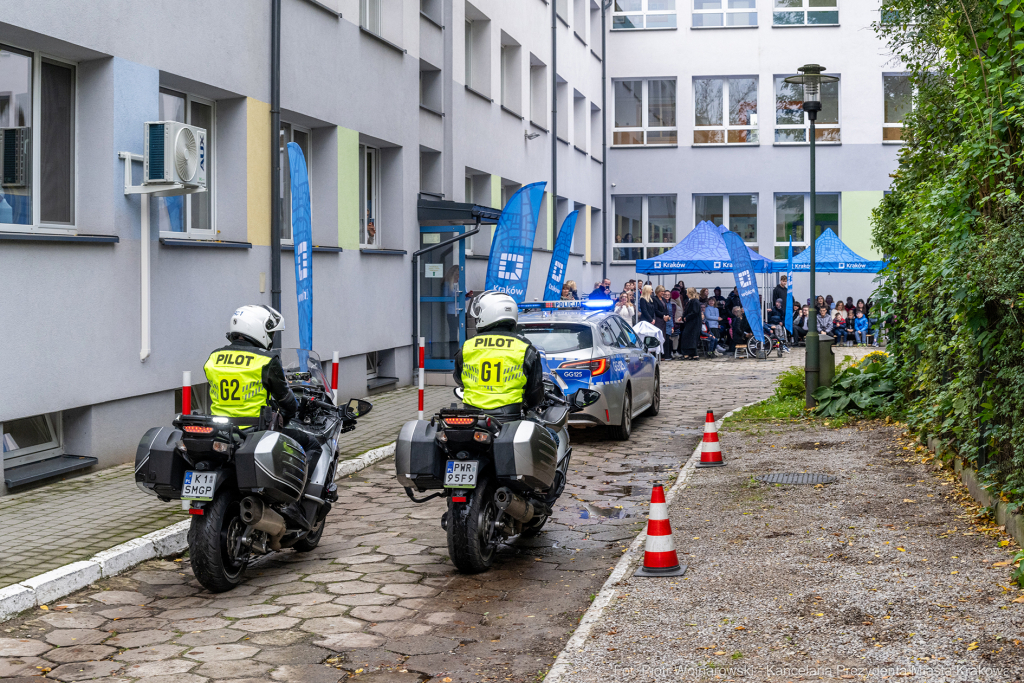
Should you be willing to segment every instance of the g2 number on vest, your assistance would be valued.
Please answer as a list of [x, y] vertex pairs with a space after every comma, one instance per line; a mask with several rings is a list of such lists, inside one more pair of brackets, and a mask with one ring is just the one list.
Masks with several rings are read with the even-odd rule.
[[221, 379], [220, 384], [220, 397], [222, 401], [238, 401], [239, 399], [238, 393], [240, 386], [238, 379], [234, 379], [230, 380], [226, 379]]

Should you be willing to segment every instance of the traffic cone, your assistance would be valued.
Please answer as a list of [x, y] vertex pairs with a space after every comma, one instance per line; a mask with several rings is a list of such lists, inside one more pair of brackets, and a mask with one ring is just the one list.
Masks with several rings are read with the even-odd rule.
[[674, 546], [663, 485], [656, 483], [653, 488], [649, 516], [644, 561], [642, 565], [633, 576], [650, 577], [681, 576], [686, 572], [686, 566], [680, 566]]
[[709, 409], [706, 416], [705, 430], [703, 437], [702, 450], [700, 462], [695, 466], [699, 468], [718, 467], [725, 466], [723, 459], [713, 412]]

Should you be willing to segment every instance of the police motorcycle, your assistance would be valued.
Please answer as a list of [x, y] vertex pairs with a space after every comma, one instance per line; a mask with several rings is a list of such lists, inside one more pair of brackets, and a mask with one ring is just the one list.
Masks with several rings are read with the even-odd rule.
[[139, 488], [163, 501], [188, 500], [191, 519], [188, 542], [193, 571], [201, 584], [211, 592], [224, 592], [239, 584], [246, 567], [253, 558], [286, 548], [309, 553], [321, 540], [327, 515], [338, 496], [334, 479], [338, 459], [337, 444], [339, 435], [356, 429], [356, 419], [365, 416], [373, 406], [367, 401], [353, 399], [339, 408], [332, 404], [332, 392], [317, 354], [304, 349], [282, 349], [280, 353], [285, 378], [299, 402], [298, 414], [285, 426], [290, 430], [299, 430], [316, 440], [323, 450], [316, 464], [310, 463], [299, 442], [279, 431], [282, 419], [272, 405], [264, 408], [258, 419], [179, 414], [169, 427], [152, 427], [141, 440], [136, 454], [135, 477]]
[[[599, 400], [600, 392], [582, 388], [567, 398], [563, 392], [568, 387], [560, 377], [545, 372], [543, 402], [533, 411], [526, 411], [520, 418], [501, 421], [469, 406], [445, 408], [428, 420], [413, 420], [404, 424], [396, 442], [396, 476], [411, 500], [420, 503], [439, 497], [446, 497], [447, 511], [442, 515], [441, 526], [447, 533], [449, 555], [456, 568], [465, 573], [479, 573], [491, 567], [499, 544], [512, 536], [530, 537], [539, 533], [552, 513], [554, 504], [564, 490], [572, 451], [567, 429], [569, 414], [580, 411]], [[420, 493], [432, 490], [439, 491], [419, 499], [413, 491]], [[462, 388], [455, 388], [455, 397], [462, 398]]]

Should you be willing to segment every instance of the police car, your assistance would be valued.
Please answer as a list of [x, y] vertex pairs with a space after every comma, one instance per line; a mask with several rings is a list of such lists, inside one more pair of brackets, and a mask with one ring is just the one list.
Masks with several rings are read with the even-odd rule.
[[640, 338], [626, 321], [612, 311], [613, 302], [606, 300], [589, 301], [559, 301], [520, 304], [520, 332], [543, 353], [547, 370], [561, 378], [568, 387], [564, 393], [570, 395], [580, 388], [591, 388], [601, 392], [601, 400], [570, 417], [570, 426], [609, 426], [617, 438], [625, 440], [630, 437], [634, 418], [642, 414], [656, 416], [660, 408], [660, 365], [657, 355], [659, 343], [652, 337]]

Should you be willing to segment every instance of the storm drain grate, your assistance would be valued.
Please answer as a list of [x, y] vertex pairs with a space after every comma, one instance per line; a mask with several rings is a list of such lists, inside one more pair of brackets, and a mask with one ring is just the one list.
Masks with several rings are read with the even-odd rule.
[[838, 477], [817, 473], [774, 473], [772, 474], [760, 475], [754, 478], [762, 483], [771, 484], [805, 485], [828, 484], [835, 483]]

